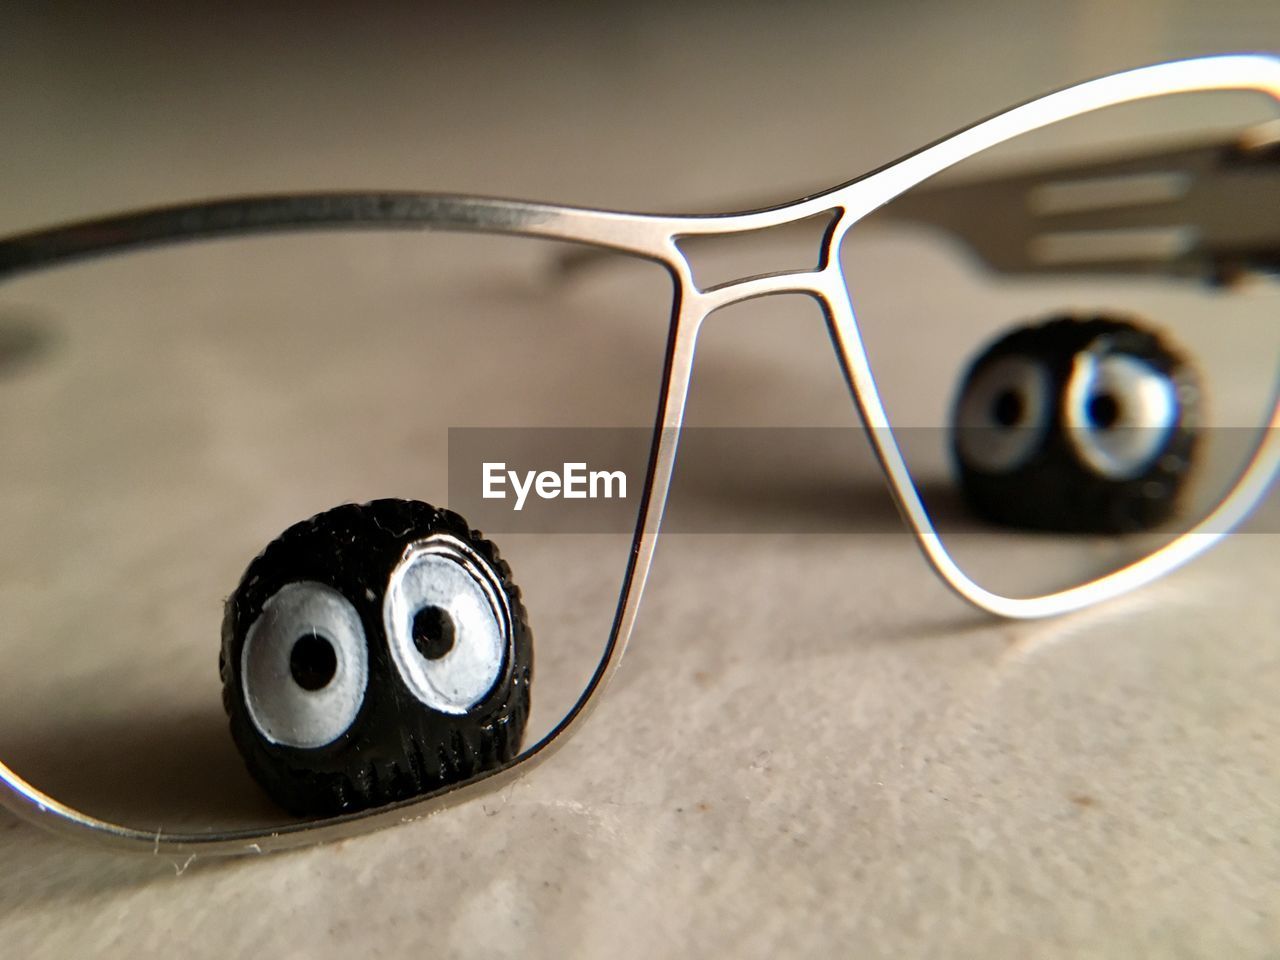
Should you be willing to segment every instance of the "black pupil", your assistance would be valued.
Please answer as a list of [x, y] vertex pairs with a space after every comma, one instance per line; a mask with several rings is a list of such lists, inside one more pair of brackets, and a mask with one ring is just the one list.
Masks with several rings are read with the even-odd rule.
[[414, 643], [421, 654], [427, 659], [434, 660], [445, 656], [453, 647], [456, 635], [456, 627], [448, 612], [438, 606], [426, 606], [419, 610], [414, 618], [412, 632]]
[[319, 690], [328, 685], [335, 675], [337, 667], [336, 655], [333, 647], [328, 640], [313, 633], [299, 637], [295, 642], [290, 655], [290, 668], [293, 679], [302, 688], [309, 691]]
[[1088, 402], [1088, 417], [1094, 425], [1102, 429], [1112, 428], [1118, 421], [1120, 411], [1118, 402], [1112, 394], [1103, 393], [1093, 396]]
[[993, 403], [992, 414], [999, 425], [1005, 427], [1012, 427], [1021, 421], [1024, 411], [1024, 405], [1021, 396], [1014, 390], [1006, 389], [998, 394]]

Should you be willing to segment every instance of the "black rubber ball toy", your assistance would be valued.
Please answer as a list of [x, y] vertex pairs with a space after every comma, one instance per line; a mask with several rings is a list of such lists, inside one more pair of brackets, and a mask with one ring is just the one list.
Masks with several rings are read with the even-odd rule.
[[327, 815], [384, 805], [462, 780], [512, 759], [519, 750], [530, 706], [533, 649], [525, 611], [507, 563], [459, 515], [416, 501], [382, 500], [336, 507], [288, 529], [254, 560], [226, 604], [220, 668], [232, 735], [251, 773], [278, 804], [298, 815]]
[[1202, 399], [1198, 377], [1188, 362], [1161, 337], [1129, 319], [1111, 316], [1057, 316], [1041, 323], [1019, 327], [990, 345], [971, 365], [963, 379], [953, 410], [952, 441], [962, 492], [970, 507], [983, 518], [1001, 524], [1041, 530], [1104, 533], [1131, 532], [1155, 527], [1171, 516], [1194, 461], [1198, 415]]

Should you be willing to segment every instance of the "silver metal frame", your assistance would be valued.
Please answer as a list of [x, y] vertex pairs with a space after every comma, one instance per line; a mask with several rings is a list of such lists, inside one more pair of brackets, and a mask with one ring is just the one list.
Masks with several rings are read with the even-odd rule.
[[[369, 812], [265, 829], [199, 833], [152, 833], [101, 820], [58, 802], [0, 763], [0, 804], [43, 827], [131, 850], [182, 857], [258, 853], [338, 839], [422, 817], [505, 785], [559, 748], [594, 709], [619, 664], [632, 629], [652, 559], [675, 462], [699, 328], [708, 315], [731, 304], [776, 293], [810, 295], [823, 309], [842, 369], [894, 495], [929, 563], [955, 592], [981, 609], [1012, 619], [1046, 617], [1086, 607], [1146, 584], [1206, 550], [1247, 515], [1280, 469], [1280, 401], [1273, 409], [1264, 441], [1225, 500], [1199, 524], [1150, 556], [1085, 585], [1035, 598], [1006, 598], [978, 586], [950, 557], [913, 484], [882, 403], [855, 318], [838, 251], [847, 232], [865, 216], [908, 189], [963, 160], [1018, 135], [1101, 108], [1164, 95], [1198, 91], [1255, 90], [1280, 100], [1280, 58], [1254, 54], [1201, 58], [1146, 67], [1083, 83], [998, 114], [872, 173], [817, 195], [768, 209], [713, 216], [661, 216], [603, 211], [505, 200], [434, 195], [385, 195], [381, 202], [408, 204], [403, 215], [424, 229], [479, 231], [556, 239], [616, 250], [662, 263], [675, 279], [675, 301], [654, 440], [633, 547], [609, 643], [585, 693], [555, 730], [507, 766], [432, 794]], [[826, 213], [832, 216], [815, 269], [765, 274], [700, 289], [678, 241], [691, 236], [751, 233]], [[262, 227], [244, 201], [142, 215], [139, 243]], [[27, 262], [81, 255], [71, 227], [12, 240], [9, 261], [0, 242], [0, 272], [26, 268]], [[300, 227], [360, 220], [359, 210], [347, 216], [350, 197], [280, 199], [297, 205], [270, 226]]]

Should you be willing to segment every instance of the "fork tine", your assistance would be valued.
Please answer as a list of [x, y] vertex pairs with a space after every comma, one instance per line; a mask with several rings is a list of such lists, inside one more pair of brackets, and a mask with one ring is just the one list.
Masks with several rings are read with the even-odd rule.
[[897, 197], [883, 212], [886, 217], [936, 226], [956, 236], [992, 269], [1010, 273], [1047, 273], [1174, 274], [1216, 281], [1244, 272], [1277, 270], [1280, 260], [1280, 129], [1266, 124], [1240, 138], [1121, 155], [926, 187]]

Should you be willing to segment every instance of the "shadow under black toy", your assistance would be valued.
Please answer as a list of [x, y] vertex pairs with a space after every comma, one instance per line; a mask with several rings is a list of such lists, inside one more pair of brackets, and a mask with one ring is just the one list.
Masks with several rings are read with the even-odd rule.
[[1059, 316], [1039, 324], [1019, 327], [992, 344], [973, 362], [963, 380], [953, 411], [953, 452], [964, 497], [974, 511], [987, 520], [1011, 526], [1067, 532], [1118, 533], [1151, 529], [1170, 517], [1193, 464], [1202, 394], [1193, 368], [1162, 338], [1124, 318]]
[[512, 759], [519, 751], [530, 706], [532, 638], [518, 589], [494, 546], [471, 530], [460, 515], [416, 501], [378, 500], [362, 505], [342, 505], [289, 528], [251, 563], [226, 605], [220, 667], [232, 735], [251, 773], [280, 805], [299, 815], [322, 815], [353, 811], [401, 800], [468, 777]]

